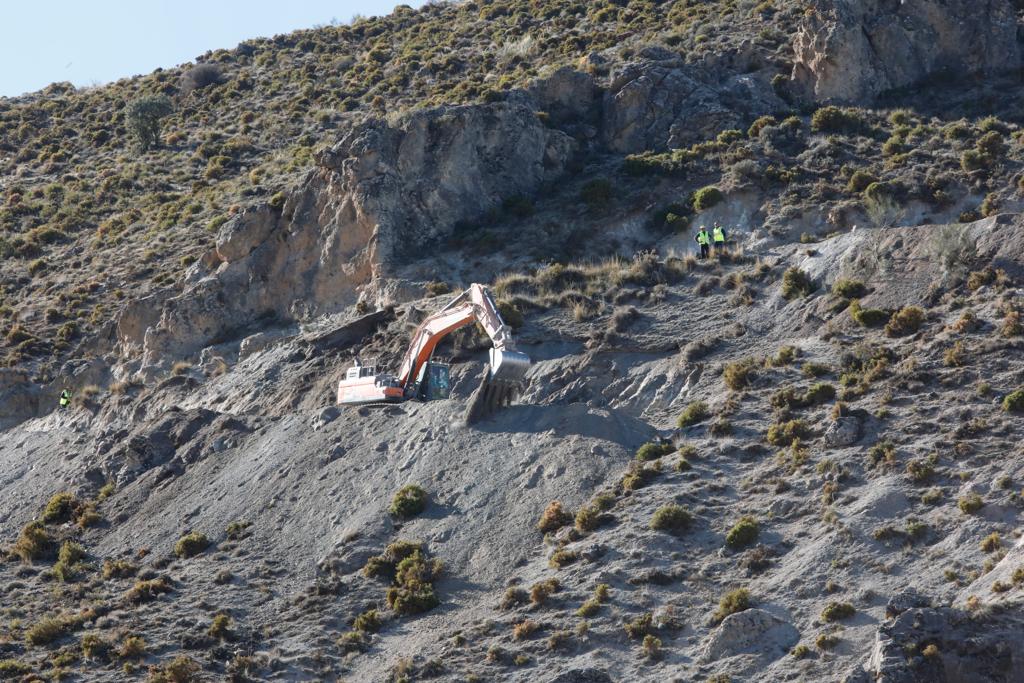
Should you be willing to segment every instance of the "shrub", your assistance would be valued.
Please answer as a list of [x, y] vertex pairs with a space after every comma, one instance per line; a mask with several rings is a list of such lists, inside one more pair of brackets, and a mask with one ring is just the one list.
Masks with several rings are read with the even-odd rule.
[[600, 511], [596, 506], [588, 505], [584, 505], [577, 513], [575, 519], [575, 528], [579, 531], [584, 533], [593, 531], [599, 526], [601, 519], [601, 515]]
[[822, 633], [816, 638], [815, 643], [816, 647], [821, 650], [826, 650], [834, 648], [839, 643], [839, 638], [832, 634]]
[[181, 78], [181, 88], [184, 95], [200, 89], [213, 85], [217, 85], [223, 82], [223, 76], [219, 68], [213, 64], [199, 64], [186, 71]]
[[677, 426], [680, 428], [685, 428], [699, 423], [706, 419], [709, 415], [708, 405], [702, 401], [696, 401], [688, 405], [680, 415], [677, 420]]
[[847, 602], [829, 602], [823, 610], [821, 616], [824, 621], [829, 622], [837, 621], [851, 617], [856, 611], [853, 605]]
[[201, 666], [188, 656], [181, 655], [158, 669], [152, 668], [147, 683], [192, 683], [197, 675], [201, 670]]
[[25, 663], [18, 660], [8, 658], [0, 660], [0, 679], [16, 679], [31, 672], [33, 668]]
[[526, 639], [541, 627], [537, 622], [527, 619], [513, 626], [513, 638], [517, 641], [521, 641]]
[[136, 573], [138, 568], [131, 563], [125, 560], [108, 560], [104, 561], [102, 569], [102, 575], [104, 579], [119, 578], [126, 578], [132, 576]]
[[750, 607], [750, 594], [747, 589], [741, 588], [727, 592], [720, 600], [719, 607], [712, 616], [712, 621], [717, 624], [729, 615], [743, 611]]
[[54, 542], [43, 524], [38, 521], [34, 521], [24, 526], [11, 551], [25, 562], [43, 559], [50, 556], [53, 551]]
[[209, 539], [203, 534], [198, 532], [192, 532], [180, 538], [176, 543], [174, 549], [175, 554], [180, 558], [187, 559], [202, 553], [209, 547], [210, 543]]
[[993, 532], [983, 539], [979, 546], [983, 552], [990, 553], [1000, 549], [1001, 547], [1001, 540], [1000, 536], [997, 532]]
[[859, 300], [855, 299], [851, 303], [849, 307], [851, 318], [858, 324], [864, 327], [879, 327], [886, 324], [890, 318], [890, 314], [880, 309], [865, 309], [861, 308]]
[[531, 603], [538, 606], [543, 605], [551, 595], [560, 590], [560, 582], [554, 578], [536, 583], [531, 586], [529, 595]]
[[1002, 408], [1004, 412], [1024, 413], [1024, 388], [1015, 391], [1005, 396], [1002, 402]]
[[636, 459], [643, 462], [655, 460], [665, 455], [667, 455], [675, 451], [675, 447], [669, 442], [649, 442], [642, 445], [636, 452]]
[[65, 582], [72, 580], [80, 567], [80, 562], [85, 556], [85, 550], [81, 545], [73, 541], [65, 541], [62, 545], [58, 553], [58, 560], [53, 569], [54, 576], [60, 581]]
[[851, 176], [847, 184], [847, 191], [854, 193], [862, 193], [869, 186], [874, 183], [878, 182], [878, 178], [869, 172], [861, 170], [856, 170]]
[[160, 136], [160, 121], [174, 110], [173, 109], [170, 99], [164, 95], [148, 95], [133, 100], [126, 106], [125, 119], [128, 129], [137, 138], [142, 150], [146, 151], [153, 146], [159, 146]]
[[545, 509], [537, 525], [538, 530], [544, 533], [555, 531], [562, 527], [573, 523], [573, 516], [568, 512], [564, 510], [560, 501], [551, 501]]
[[723, 381], [727, 388], [734, 390], [741, 390], [749, 386], [754, 377], [757, 364], [753, 358], [747, 358], [742, 360], [730, 363], [725, 366], [723, 373]]
[[733, 549], [740, 549], [749, 545], [757, 540], [759, 533], [759, 525], [755, 518], [751, 516], [744, 516], [726, 533], [726, 544]]
[[712, 207], [723, 201], [724, 197], [721, 191], [716, 186], [706, 186], [698, 190], [694, 193], [693, 204], [694, 209], [698, 211], [703, 211]]
[[578, 560], [579, 558], [578, 554], [573, 551], [563, 549], [559, 549], [554, 552], [549, 559], [549, 566], [553, 568], [559, 569]]
[[832, 294], [838, 297], [849, 299], [858, 299], [866, 294], [867, 290], [863, 282], [856, 280], [843, 278], [835, 281], [832, 287]]
[[825, 403], [834, 399], [836, 395], [836, 391], [833, 385], [826, 383], [817, 383], [808, 389], [804, 396], [804, 402], [808, 405], [815, 405]]
[[594, 598], [590, 598], [583, 603], [580, 608], [576, 611], [576, 615], [585, 618], [593, 616], [600, 610], [601, 602]]
[[394, 496], [389, 511], [394, 516], [405, 519], [413, 517], [421, 513], [425, 509], [427, 500], [427, 493], [423, 488], [415, 484], [409, 484], [401, 488]]
[[905, 336], [916, 333], [921, 327], [925, 320], [925, 313], [920, 307], [914, 306], [909, 306], [903, 308], [892, 316], [885, 328], [886, 335], [890, 337], [898, 337]]
[[686, 530], [690, 525], [692, 521], [692, 516], [685, 508], [676, 504], [671, 504], [660, 507], [652, 517], [649, 525], [652, 530], [670, 532], [668, 533], [678, 534]]
[[748, 129], [748, 137], [754, 139], [758, 138], [762, 129], [766, 127], [776, 125], [777, 121], [775, 117], [766, 115], [767, 116], [762, 116], [755, 120]]
[[984, 501], [979, 494], [973, 492], [958, 498], [958, 507], [964, 514], [972, 514], [981, 509], [984, 505]]
[[638, 639], [650, 633], [653, 627], [653, 617], [652, 613], [648, 612], [624, 623], [624, 628], [629, 638]]
[[123, 641], [118, 651], [118, 656], [124, 659], [137, 659], [143, 657], [146, 652], [146, 644], [143, 638], [136, 636], [126, 636]]
[[133, 587], [126, 594], [126, 598], [129, 602], [136, 603], [150, 602], [162, 594], [171, 592], [172, 588], [170, 584], [166, 578], [161, 577], [156, 579], [137, 581]]
[[795, 419], [784, 422], [774, 424], [769, 427], [766, 437], [768, 442], [775, 446], [782, 447], [789, 446], [795, 441], [806, 438], [810, 433], [808, 426], [803, 420]]
[[657, 659], [661, 657], [662, 641], [653, 635], [648, 634], [644, 636], [641, 647], [643, 655], [650, 659]]
[[25, 632], [26, 640], [33, 645], [48, 645], [72, 631], [80, 625], [81, 620], [75, 616], [63, 615], [62, 616], [45, 618], [37, 622]]
[[42, 515], [42, 520], [44, 523], [51, 524], [63, 523], [71, 520], [80, 505], [77, 499], [72, 493], [63, 492], [54, 495], [49, 500]]
[[855, 133], [863, 128], [864, 122], [860, 115], [852, 109], [844, 109], [834, 106], [828, 106], [818, 109], [811, 117], [811, 128], [812, 132], [836, 133]]
[[425, 612], [440, 604], [432, 582], [440, 572], [441, 564], [438, 560], [428, 561], [420, 550], [416, 550], [397, 564], [394, 582], [387, 590], [385, 596], [387, 604], [398, 614], [409, 615]]
[[226, 614], [221, 613], [214, 616], [206, 635], [219, 640], [226, 640], [230, 639], [231, 635], [230, 629], [231, 621], [230, 617]]
[[817, 287], [806, 272], [796, 267], [790, 267], [784, 272], [782, 284], [782, 293], [785, 298], [791, 300], [795, 298], [808, 296], [815, 291]]

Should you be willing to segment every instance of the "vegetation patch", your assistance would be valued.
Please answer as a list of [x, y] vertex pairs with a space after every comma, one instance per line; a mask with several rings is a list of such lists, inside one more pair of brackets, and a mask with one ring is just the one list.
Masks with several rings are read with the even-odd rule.
[[692, 515], [683, 507], [676, 504], [671, 504], [660, 507], [652, 517], [649, 525], [652, 530], [663, 531], [674, 534], [679, 534], [686, 530], [690, 525], [692, 521]]
[[409, 519], [423, 512], [426, 506], [427, 500], [427, 493], [423, 488], [415, 484], [409, 484], [401, 488], [394, 496], [389, 511], [393, 516], [404, 519]]
[[741, 549], [750, 545], [756, 541], [759, 535], [759, 525], [755, 518], [751, 516], [744, 516], [726, 533], [726, 542], [727, 546], [735, 550]]

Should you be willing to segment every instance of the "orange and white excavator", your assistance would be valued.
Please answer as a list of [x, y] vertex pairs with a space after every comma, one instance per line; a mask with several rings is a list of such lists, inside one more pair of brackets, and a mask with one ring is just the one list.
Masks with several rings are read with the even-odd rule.
[[437, 346], [449, 333], [475, 322], [481, 325], [494, 344], [489, 353], [489, 367], [479, 388], [474, 392], [466, 418], [470, 423], [509, 403], [518, 391], [531, 361], [526, 355], [515, 350], [510, 328], [503, 321], [491, 294], [483, 285], [473, 284], [442, 309], [424, 320], [418, 327], [396, 375], [379, 371], [375, 366], [362, 364], [358, 359], [339, 383], [337, 401], [339, 405], [361, 405], [377, 403], [396, 403], [411, 399], [428, 400], [448, 398], [450, 391], [449, 365], [431, 360]]

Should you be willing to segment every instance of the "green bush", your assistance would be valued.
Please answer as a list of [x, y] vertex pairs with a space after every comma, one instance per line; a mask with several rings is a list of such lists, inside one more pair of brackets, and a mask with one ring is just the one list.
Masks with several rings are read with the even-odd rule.
[[890, 318], [890, 314], [886, 311], [879, 309], [863, 309], [860, 304], [859, 300], [854, 299], [849, 306], [849, 310], [851, 317], [855, 322], [864, 327], [879, 327], [886, 324]]
[[20, 533], [12, 548], [12, 552], [26, 562], [44, 559], [52, 555], [54, 542], [41, 521], [33, 521], [25, 526]]
[[838, 297], [849, 299], [858, 299], [867, 293], [867, 289], [863, 282], [856, 280], [843, 278], [835, 281], [832, 287], [832, 294]]
[[808, 426], [803, 420], [796, 419], [774, 424], [770, 426], [767, 432], [766, 438], [769, 443], [778, 447], [783, 447], [791, 445], [795, 441], [806, 438], [810, 433]]
[[741, 588], [726, 593], [721, 599], [718, 608], [712, 616], [712, 621], [717, 624], [728, 616], [745, 610], [750, 607], [750, 594], [747, 589]]
[[852, 604], [845, 602], [829, 602], [823, 610], [821, 616], [824, 621], [829, 622], [837, 621], [848, 618], [854, 615], [856, 611]]
[[755, 120], [748, 129], [748, 137], [752, 139], [758, 138], [762, 129], [766, 127], [776, 125], [777, 121], [774, 116], [762, 116]]
[[210, 543], [209, 539], [203, 534], [198, 532], [192, 532], [178, 539], [173, 550], [179, 558], [187, 559], [202, 553], [209, 547]]
[[17, 679], [31, 672], [33, 667], [18, 660], [8, 658], [0, 660], [0, 679], [4, 680], [13, 679]]
[[782, 293], [785, 298], [790, 300], [795, 298], [808, 296], [817, 289], [817, 285], [814, 283], [806, 272], [796, 267], [790, 267], [784, 272], [782, 284]]
[[847, 184], [847, 191], [853, 193], [862, 193], [872, 184], [878, 182], [878, 178], [869, 172], [861, 170], [856, 170], [851, 176]]
[[1015, 391], [1005, 396], [1002, 403], [1002, 408], [1005, 412], [1024, 413], [1024, 388]]
[[685, 428], [701, 422], [709, 417], [710, 413], [707, 404], [702, 401], [697, 401], [689, 404], [679, 416], [677, 420], [677, 426], [680, 428]]
[[723, 371], [723, 381], [727, 388], [738, 391], [748, 387], [755, 377], [757, 364], [753, 358], [747, 358], [742, 360], [729, 363], [725, 367]]
[[815, 405], [825, 403], [834, 399], [836, 395], [836, 391], [833, 385], [826, 383], [817, 383], [808, 389], [804, 396], [804, 403], [807, 405]]
[[413, 517], [421, 513], [425, 509], [427, 501], [427, 493], [423, 488], [415, 484], [410, 484], [401, 488], [394, 496], [389, 511], [394, 516], [405, 519]]
[[543, 533], [548, 533], [573, 523], [573, 516], [564, 509], [560, 501], [551, 501], [545, 509], [537, 525], [538, 530]]
[[694, 193], [693, 204], [695, 210], [702, 211], [712, 207], [723, 201], [724, 197], [721, 191], [716, 186], [707, 186], [698, 190]]
[[78, 499], [71, 493], [64, 492], [53, 495], [49, 500], [42, 514], [42, 522], [50, 524], [57, 524], [70, 521], [74, 516], [76, 511], [80, 505]]
[[128, 103], [125, 112], [125, 122], [130, 132], [137, 138], [143, 152], [153, 147], [158, 147], [160, 142], [160, 121], [174, 110], [171, 101], [166, 95], [149, 95], [137, 98]]
[[636, 452], [636, 459], [642, 462], [655, 460], [665, 455], [667, 455], [675, 451], [675, 447], [670, 443], [666, 442], [649, 442], [642, 445]]
[[984, 506], [984, 502], [980, 495], [972, 492], [958, 499], [958, 507], [964, 514], [972, 514], [978, 511]]
[[680, 533], [688, 528], [692, 521], [692, 516], [685, 508], [676, 504], [670, 504], [661, 507], [656, 511], [652, 517], [649, 525], [652, 530], [663, 531], [675, 534]]
[[753, 543], [757, 540], [759, 533], [759, 525], [755, 518], [751, 516], [744, 516], [726, 533], [726, 544], [731, 548], [736, 549], [740, 549]]
[[835, 106], [827, 106], [819, 109], [811, 116], [811, 128], [812, 132], [835, 133], [856, 133], [864, 128], [864, 120], [856, 110], [840, 108]]
[[886, 335], [890, 337], [898, 337], [905, 336], [916, 333], [925, 321], [925, 312], [920, 307], [914, 306], [909, 306], [902, 309], [892, 316], [885, 328]]
[[25, 638], [30, 644], [38, 646], [50, 644], [72, 631], [80, 625], [81, 620], [73, 616], [63, 615], [65, 616], [45, 618], [37, 622], [25, 631]]

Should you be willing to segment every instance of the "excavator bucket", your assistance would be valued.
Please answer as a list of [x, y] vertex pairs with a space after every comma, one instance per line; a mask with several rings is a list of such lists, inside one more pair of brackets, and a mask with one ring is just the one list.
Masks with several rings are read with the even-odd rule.
[[524, 354], [514, 351], [491, 349], [489, 366], [480, 385], [471, 396], [466, 414], [466, 424], [472, 424], [483, 419], [511, 403], [520, 391], [526, 372], [530, 365], [530, 359]]

